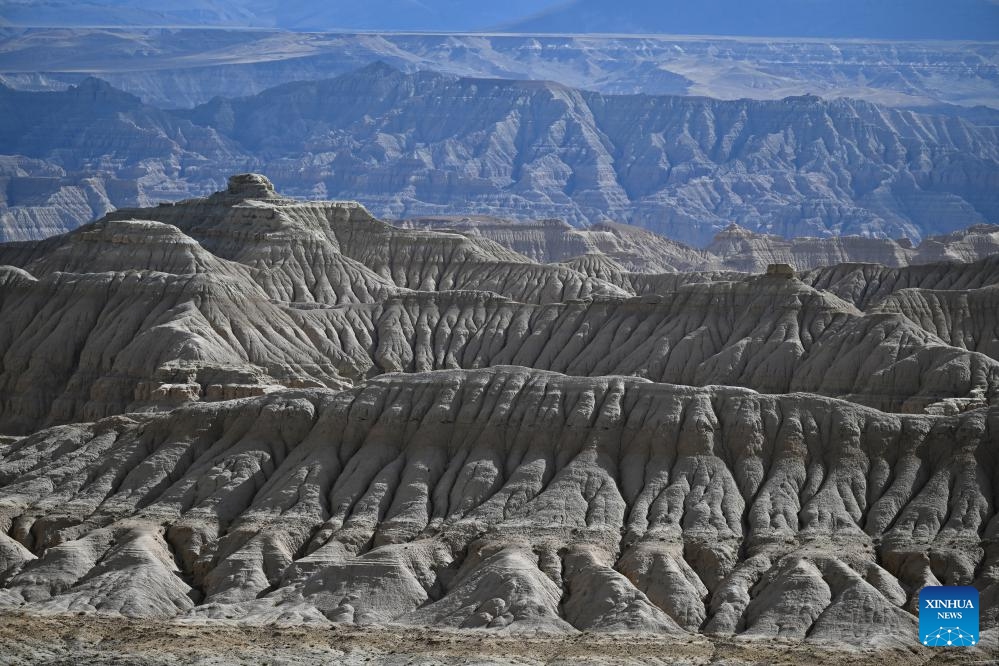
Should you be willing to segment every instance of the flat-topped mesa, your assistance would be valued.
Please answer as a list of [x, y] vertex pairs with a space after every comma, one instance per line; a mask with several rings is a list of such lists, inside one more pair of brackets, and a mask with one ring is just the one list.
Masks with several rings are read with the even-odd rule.
[[275, 192], [266, 176], [245, 174], [231, 177], [229, 190], [152, 209], [118, 209], [102, 219], [146, 218], [176, 226], [212, 254], [259, 270], [255, 277], [271, 297], [282, 301], [317, 302], [334, 305], [346, 302], [378, 302], [399, 289], [436, 290], [473, 289], [491, 291], [522, 301], [552, 303], [599, 294], [625, 296], [630, 292], [565, 267], [538, 264], [492, 240], [453, 233], [399, 229], [375, 218], [357, 202], [323, 201], [305, 202], [274, 194], [269, 198], [245, 198]]
[[279, 199], [283, 197], [277, 193], [272, 182], [265, 175], [253, 173], [235, 174], [229, 178], [227, 190], [223, 193], [225, 196], [243, 199]]
[[774, 263], [767, 266], [766, 276], [768, 277], [786, 279], [791, 279], [795, 277], [795, 273], [794, 269], [790, 264], [782, 263]]

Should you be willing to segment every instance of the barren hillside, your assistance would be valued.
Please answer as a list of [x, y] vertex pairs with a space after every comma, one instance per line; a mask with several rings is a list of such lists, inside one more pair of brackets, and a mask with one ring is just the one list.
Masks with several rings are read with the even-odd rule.
[[523, 251], [549, 252], [555, 243], [589, 243], [583, 257], [545, 265], [519, 252], [495, 234], [393, 227], [354, 204], [284, 199], [263, 176], [242, 175], [212, 196], [154, 208], [122, 210], [59, 237], [0, 246], [0, 609], [23, 618], [70, 612], [146, 621], [179, 619], [216, 626], [265, 624], [413, 628], [487, 636], [530, 633], [626, 632], [675, 638], [696, 662], [708, 634], [716, 650], [744, 638], [769, 637], [830, 650], [850, 644], [871, 650], [913, 644], [917, 592], [927, 584], [972, 584], [982, 592], [983, 628], [996, 627], [999, 589], [995, 479], [999, 478], [999, 290], [994, 258], [903, 268], [837, 265], [792, 277], [731, 272], [638, 274], [622, 264], [630, 240], [612, 226], [566, 240], [563, 227], [538, 224]]

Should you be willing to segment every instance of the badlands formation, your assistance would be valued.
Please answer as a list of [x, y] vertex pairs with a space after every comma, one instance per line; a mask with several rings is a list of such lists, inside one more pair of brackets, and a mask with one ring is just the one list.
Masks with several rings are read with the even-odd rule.
[[[766, 237], [757, 241], [780, 252], [898, 265], [909, 251], [897, 242], [867, 244], [860, 239], [798, 243], [785, 251], [782, 238], [855, 236], [920, 241], [967, 226], [999, 223], [999, 142], [994, 115], [968, 116], [931, 107], [917, 112], [851, 99], [824, 99], [808, 94], [772, 100], [722, 100], [688, 96], [603, 94], [550, 82], [471, 78], [428, 72], [406, 73], [380, 62], [329, 80], [288, 82], [250, 96], [218, 97], [191, 109], [159, 108], [92, 77], [62, 91], [34, 92], [0, 86], [0, 241], [33, 240], [69, 231], [112, 210], [206, 195], [220, 187], [231, 173], [267, 169], [284, 192], [302, 199], [359, 198], [380, 218], [402, 219], [455, 214], [489, 214], [525, 220], [559, 218], [577, 226], [624, 221], [699, 248], [707, 247], [732, 223]], [[726, 235], [712, 253], [736, 252], [731, 269], [757, 271], [740, 245], [750, 241]]]
[[[996, 512], [999, 442], [999, 255], [962, 255], [967, 261], [910, 265], [903, 246], [896, 266], [842, 263], [787, 276], [697, 268], [699, 258], [662, 241], [654, 253], [616, 225], [579, 233], [539, 224], [532, 233], [392, 227], [355, 204], [283, 199], [263, 176], [242, 175], [208, 198], [112, 213], [61, 237], [0, 245], [0, 610], [19, 622], [61, 613], [226, 626], [307, 625], [342, 632], [367, 627], [457, 630], [455, 641], [548, 631], [559, 636], [627, 632], [684, 641], [766, 638], [813, 646], [898, 647], [916, 658], [917, 592], [926, 585], [966, 584], [980, 589], [985, 651], [994, 647], [999, 597], [999, 519]], [[557, 254], [545, 231], [580, 250], [578, 257]], [[663, 264], [643, 273], [642, 252]]]

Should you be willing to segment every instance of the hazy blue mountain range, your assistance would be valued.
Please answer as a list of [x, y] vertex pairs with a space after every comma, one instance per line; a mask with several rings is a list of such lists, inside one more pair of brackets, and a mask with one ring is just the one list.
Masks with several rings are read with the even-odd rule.
[[[848, 97], [895, 106], [918, 107], [943, 104], [999, 107], [999, 43], [837, 41], [773, 39], [571, 36], [290, 33], [268, 30], [151, 29], [0, 29], [0, 81], [16, 88], [32, 90], [63, 89], [92, 74], [163, 108], [190, 107], [217, 96], [243, 97], [289, 81], [328, 79], [380, 60], [406, 72], [426, 69], [473, 77], [553, 80], [572, 87], [608, 93], [691, 94], [727, 99], [774, 99], [809, 93], [829, 98]], [[999, 124], [978, 114], [976, 122]]]
[[643, 33], [865, 38], [870, 39], [974, 39], [993, 40], [999, 38], [999, 4], [989, 0], [837, 0], [768, 0], [760, 2], [748, 2], [744, 0], [700, 0], [694, 3], [678, 0], [573, 0], [516, 24], [511, 29], [528, 32], [581, 33]]
[[180, 26], [213, 26], [264, 27], [306, 31], [321, 30], [430, 30], [463, 31], [501, 26], [528, 19], [538, 12], [559, 5], [558, 0], [509, 0], [505, 2], [469, 2], [465, 0], [371, 0], [364, 2], [333, 0], [318, 2], [311, 0], [250, 0], [242, 3], [229, 0], [184, 0], [157, 5], [139, 0], [109, 0], [74, 2], [63, 0], [4, 0], [0, 5], [0, 14], [9, 24], [36, 26]]
[[704, 0], [694, 3], [681, 0], [510, 0], [501, 3], [454, 0], [372, 0], [361, 3], [337, 0], [320, 3], [309, 0], [231, 2], [222, 0], [184, 0], [157, 7], [135, 0], [68, 2], [64, 0], [6, 0], [0, 4], [0, 15], [7, 24], [40, 26], [179, 25], [209, 25], [280, 28], [294, 30], [389, 30], [470, 31], [493, 30], [539, 33], [629, 33], [702, 34], [755, 36], [892, 39], [964, 39], [993, 40], [999, 38], [999, 6], [992, 0], [858, 0]]
[[380, 63], [328, 81], [291, 83], [248, 97], [216, 100], [188, 111], [163, 111], [93, 78], [65, 92], [37, 93], [0, 89], [2, 174], [7, 183], [3, 225], [6, 239], [37, 237], [77, 225], [111, 208], [179, 198], [217, 189], [232, 172], [265, 170], [284, 192], [300, 196], [360, 200], [382, 217], [470, 213], [526, 218], [559, 217], [577, 225], [608, 220], [636, 224], [685, 242], [704, 244], [732, 221], [752, 230], [787, 236], [857, 234], [918, 240], [927, 235], [999, 220], [999, 140], [996, 130], [946, 115], [923, 115], [850, 100], [824, 101], [813, 96], [761, 101], [637, 95], [608, 96], [549, 83], [462, 78], [426, 72], [407, 74]]

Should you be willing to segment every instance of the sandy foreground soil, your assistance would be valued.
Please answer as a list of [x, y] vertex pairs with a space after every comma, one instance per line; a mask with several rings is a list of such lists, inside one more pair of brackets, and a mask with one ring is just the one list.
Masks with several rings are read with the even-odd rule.
[[999, 651], [991, 640], [981, 649], [932, 649], [902, 646], [845, 651], [836, 647], [767, 640], [692, 637], [686, 638], [584, 633], [576, 636], [500, 636], [472, 631], [455, 632], [395, 627], [360, 628], [352, 626], [243, 626], [215, 623], [158, 622], [88, 615], [31, 616], [19, 614], [0, 614], [0, 664], [352, 664], [567, 664], [720, 664], [829, 665], [875, 663], [884, 666], [899, 664], [999, 664]]

